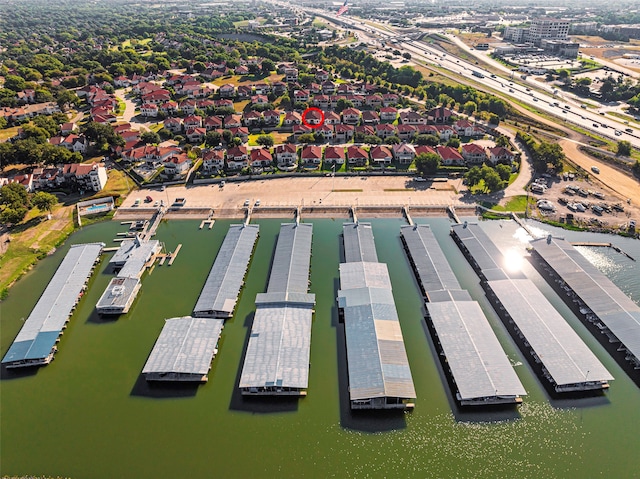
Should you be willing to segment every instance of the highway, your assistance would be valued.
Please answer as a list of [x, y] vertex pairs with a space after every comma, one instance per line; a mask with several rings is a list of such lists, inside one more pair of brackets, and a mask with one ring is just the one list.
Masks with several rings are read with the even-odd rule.
[[358, 40], [375, 48], [381, 48], [383, 44], [403, 52], [410, 52], [412, 59], [436, 66], [485, 87], [487, 91], [498, 91], [502, 97], [511, 98], [545, 113], [556, 117], [598, 135], [614, 141], [627, 140], [636, 148], [640, 150], [640, 129], [634, 128], [618, 120], [581, 107], [582, 103], [579, 98], [566, 96], [561, 92], [548, 85], [535, 83], [535, 89], [514, 80], [505, 66], [505, 76], [495, 74], [482, 68], [482, 65], [469, 62], [450, 54], [419, 40], [412, 39], [405, 34], [385, 25], [385, 29], [379, 28], [358, 18], [344, 15], [337, 19], [324, 11], [312, 9], [306, 10], [333, 22], [339, 22], [344, 29], [346, 24], [351, 30], [358, 30]]

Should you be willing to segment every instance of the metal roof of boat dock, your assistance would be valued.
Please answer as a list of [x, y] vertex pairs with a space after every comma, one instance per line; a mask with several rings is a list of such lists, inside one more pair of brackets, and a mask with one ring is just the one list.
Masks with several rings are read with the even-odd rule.
[[131, 304], [137, 294], [140, 284], [140, 280], [135, 277], [114, 277], [110, 282], [105, 290], [96, 304], [96, 310], [99, 312], [108, 311], [115, 312], [115, 310], [120, 310], [124, 313], [124, 309], [128, 309], [127, 305]]
[[143, 374], [158, 373], [173, 373], [203, 375], [207, 374], [211, 366], [211, 362], [216, 350], [217, 345], [223, 326], [223, 320], [212, 318], [195, 318], [188, 316], [176, 318], [167, 319], [143, 369]]
[[504, 396], [508, 397], [526, 395], [525, 390], [509, 361], [478, 303], [474, 301], [451, 301], [430, 302], [426, 304], [430, 317], [447, 360], [448, 365], [454, 378], [461, 400]]
[[230, 226], [194, 308], [194, 316], [213, 314], [219, 312], [231, 316], [235, 307], [251, 257], [252, 252], [259, 233], [259, 225], [252, 225], [237, 224]]
[[[416, 394], [401, 331], [386, 265], [382, 263], [342, 263], [340, 267], [341, 288], [338, 294], [338, 306], [343, 310], [346, 340], [350, 398], [352, 401], [383, 397], [415, 398]], [[372, 283], [371, 278], [376, 278]]]
[[585, 304], [636, 358], [640, 358], [640, 307], [620, 290], [613, 282], [602, 273], [565, 239], [553, 238], [548, 242], [546, 237], [531, 241], [532, 247], [577, 295]]
[[315, 295], [308, 293], [311, 248], [313, 224], [285, 223], [281, 225], [266, 293], [258, 294], [256, 298], [256, 309], [239, 384], [239, 388], [280, 388], [305, 389], [308, 385], [310, 346], [313, 309], [315, 302]]
[[445, 289], [456, 290], [461, 289], [460, 285], [434, 235], [431, 229], [428, 225], [408, 225], [401, 227], [401, 234], [404, 239], [416, 269], [420, 281], [425, 292]]
[[8, 363], [26, 360], [44, 359], [50, 354], [82, 291], [102, 250], [104, 243], [73, 244], [67, 253], [19, 332], [4, 358], [2, 363]]
[[345, 262], [378, 262], [378, 260], [371, 224], [369, 223], [343, 223], [343, 237], [345, 257]]
[[154, 252], [159, 251], [160, 247], [160, 244], [158, 240], [140, 240], [136, 239], [126, 241], [133, 241], [136, 246], [129, 251], [129, 254], [124, 265], [117, 275], [120, 277], [140, 277], [145, 268], [146, 264]]
[[313, 224], [282, 223], [273, 260], [267, 292], [298, 292], [307, 293], [309, 280], [309, 271]]
[[576, 384], [595, 381], [607, 381], [614, 378], [566, 321], [529, 279], [506, 279], [502, 280], [489, 281], [489, 285], [526, 339], [556, 384], [560, 385]]

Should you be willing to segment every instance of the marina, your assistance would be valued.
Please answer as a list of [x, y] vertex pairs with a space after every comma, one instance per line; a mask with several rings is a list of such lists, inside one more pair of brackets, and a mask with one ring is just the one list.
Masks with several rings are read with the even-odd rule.
[[409, 226], [401, 227], [402, 240], [422, 291], [427, 299], [427, 320], [435, 344], [440, 350], [443, 367], [448, 371], [457, 391], [455, 396], [462, 406], [471, 406], [497, 404], [521, 403], [526, 391], [512, 367], [488, 321], [477, 302], [473, 301], [469, 293], [462, 289], [428, 225]]
[[233, 314], [240, 291], [244, 283], [244, 279], [259, 233], [259, 225], [252, 225], [236, 224], [230, 226], [205, 283], [193, 311], [195, 317], [230, 318]]
[[2, 361], [6, 368], [14, 368], [45, 365], [52, 361], [57, 350], [57, 344], [76, 306], [86, 287], [88, 281], [93, 272], [94, 266], [99, 260], [104, 243], [91, 243], [87, 244], [76, 244], [71, 247], [16, 337]]
[[393, 295], [391, 282], [386, 264], [378, 263], [371, 223], [344, 223], [343, 228], [343, 237], [346, 262], [340, 264], [340, 287], [337, 300], [344, 327], [346, 342], [350, 405], [351, 409], [414, 409], [416, 394]]
[[538, 289], [533, 282], [520, 271], [503, 270], [500, 265], [506, 265], [506, 260], [500, 251], [478, 224], [466, 223], [451, 226], [451, 235], [480, 278], [482, 286], [491, 304], [529, 360], [532, 367], [538, 371], [555, 393], [598, 391], [609, 387], [608, 381], [614, 379], [610, 373]]
[[223, 327], [223, 320], [208, 318], [204, 319], [187, 316], [176, 318], [167, 319], [144, 367], [142, 373], [147, 381], [204, 382], [208, 380], [208, 373], [211, 368], [211, 363], [217, 352], [218, 341]]
[[313, 225], [302, 223], [283, 223], [280, 229], [266, 293], [261, 293], [256, 296], [256, 307], [239, 383], [242, 395], [293, 396], [306, 396], [308, 383], [312, 320], [315, 302], [315, 294], [308, 294]]
[[628, 297], [610, 280], [589, 262], [572, 244], [561, 238], [549, 236], [531, 242], [531, 251], [534, 264], [545, 278], [556, 290], [561, 297], [599, 338], [616, 358], [635, 372], [634, 378], [637, 382], [640, 378], [637, 372], [640, 368], [640, 307]]

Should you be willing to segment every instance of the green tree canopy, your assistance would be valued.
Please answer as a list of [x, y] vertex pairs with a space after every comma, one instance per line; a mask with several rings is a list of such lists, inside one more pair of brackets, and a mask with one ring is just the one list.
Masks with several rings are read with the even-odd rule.
[[42, 191], [39, 191], [33, 195], [32, 200], [33, 205], [37, 207], [41, 212], [47, 211], [51, 212], [52, 208], [58, 201], [56, 196], [50, 193]]
[[441, 159], [439, 155], [434, 153], [421, 153], [415, 157], [415, 165], [417, 170], [422, 176], [426, 176], [435, 174], [440, 166], [441, 162]]

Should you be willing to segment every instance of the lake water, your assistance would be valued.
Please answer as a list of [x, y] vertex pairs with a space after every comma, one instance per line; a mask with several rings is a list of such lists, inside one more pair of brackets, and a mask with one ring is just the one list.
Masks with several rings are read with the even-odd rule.
[[[444, 218], [415, 219], [431, 225], [461, 284], [480, 302], [528, 393], [520, 407], [477, 412], [460, 411], [454, 403], [425, 326], [419, 290], [401, 245], [398, 228], [405, 223], [400, 219], [371, 219], [380, 261], [387, 262], [417, 393], [416, 409], [411, 413], [350, 413], [344, 359], [344, 339], [335, 304], [342, 219], [313, 219], [314, 231], [310, 289], [317, 299], [312, 335], [308, 397], [296, 401], [243, 401], [236, 391], [256, 294], [265, 290], [280, 220], [257, 220], [262, 230], [235, 317], [226, 323], [208, 383], [194, 388], [149, 387], [139, 375], [166, 318], [190, 314], [231, 221], [216, 221], [213, 229], [198, 230], [199, 221], [162, 222], [157, 235], [169, 251], [183, 245], [173, 266], [158, 266], [143, 277], [143, 287], [130, 313], [114, 321], [100, 319], [93, 308], [112, 276], [103, 273], [107, 260], [102, 261], [67, 328], [53, 363], [27, 376], [4, 375], [1, 382], [0, 467], [1, 474], [42, 474], [86, 478], [334, 477], [547, 478], [640, 477], [637, 430], [640, 419], [640, 391], [526, 260], [521, 265], [616, 378], [604, 397], [579, 400], [551, 400], [487, 302], [474, 273], [448, 234], [450, 222]], [[115, 221], [89, 226], [73, 236], [62, 249], [43, 261], [12, 288], [9, 298], [0, 305], [0, 352], [3, 356], [72, 242], [109, 241], [126, 228]], [[640, 277], [638, 264], [607, 248], [584, 248], [585, 253], [637, 303], [640, 299]], [[512, 222], [486, 222], [482, 224], [502, 249], [524, 254], [525, 236]], [[640, 242], [618, 237], [561, 231], [568, 239], [613, 242], [640, 261]], [[544, 231], [560, 231], [542, 225]]]

